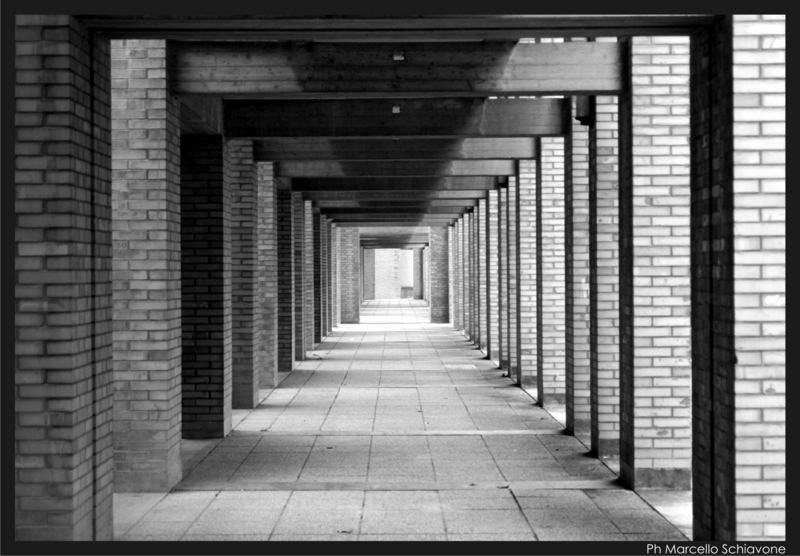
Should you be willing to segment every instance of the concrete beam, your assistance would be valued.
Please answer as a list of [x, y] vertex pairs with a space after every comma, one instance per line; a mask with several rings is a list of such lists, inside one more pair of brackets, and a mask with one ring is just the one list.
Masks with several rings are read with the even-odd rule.
[[262, 139], [254, 141], [254, 157], [259, 161], [344, 160], [348, 161], [361, 160], [457, 160], [480, 159], [531, 159], [535, 156], [534, 139], [529, 137], [493, 138], [397, 138], [391, 139], [377, 138], [365, 139], [313, 137]]
[[348, 178], [353, 177], [435, 177], [458, 176], [492, 176], [514, 173], [514, 160], [465, 160], [443, 161], [408, 161], [361, 161], [351, 162], [329, 161], [313, 161], [279, 162], [274, 165], [275, 174], [282, 177], [315, 177], [319, 178], [332, 177]]
[[172, 48], [170, 74], [174, 90], [179, 93], [197, 93], [227, 95], [252, 95], [284, 98], [310, 95], [385, 96], [389, 94], [399, 97], [415, 94], [434, 96], [451, 96], [615, 94], [621, 90], [622, 70], [621, 44], [600, 42], [524, 43], [492, 41], [488, 42], [398, 44], [394, 43], [292, 43], [176, 42]]
[[464, 189], [475, 190], [488, 190], [496, 187], [496, 179], [491, 177], [469, 176], [455, 176], [451, 177], [413, 177], [355, 178], [296, 178], [291, 180], [291, 190], [304, 192], [341, 191], [444, 191]]
[[438, 99], [282, 100], [225, 100], [225, 136], [231, 137], [265, 138], [270, 137], [429, 137], [485, 137], [560, 136], [566, 133], [569, 123], [569, 103], [560, 98], [501, 98], [495, 99], [450, 98]]
[[420, 201], [441, 200], [455, 200], [459, 199], [468, 200], [480, 199], [486, 196], [487, 190], [449, 190], [441, 191], [407, 190], [388, 191], [341, 190], [337, 191], [316, 191], [303, 193], [304, 199], [319, 202], [330, 200], [342, 200], [347, 201], [356, 200], [361, 202], [376, 201], [397, 201], [402, 202], [412, 198]]
[[412, 41], [417, 42], [505, 40], [541, 37], [582, 37], [686, 34], [695, 29], [713, 24], [716, 16], [708, 14], [657, 14], [651, 15], [601, 14], [595, 15], [573, 14], [515, 15], [431, 15], [408, 17], [371, 17], [349, 16], [325, 17], [225, 16], [214, 15], [118, 16], [89, 16], [77, 18], [90, 28], [116, 38], [153, 38], [194, 40], [285, 41], [292, 40], [358, 42]]

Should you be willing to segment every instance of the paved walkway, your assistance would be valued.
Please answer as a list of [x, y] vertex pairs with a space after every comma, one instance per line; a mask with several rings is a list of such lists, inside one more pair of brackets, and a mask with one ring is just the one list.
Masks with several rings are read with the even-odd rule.
[[169, 494], [115, 494], [115, 537], [120, 540], [679, 540], [685, 536], [635, 493], [616, 487], [613, 472], [600, 462], [585, 455], [586, 447], [574, 438], [561, 433], [563, 427], [522, 390], [514, 386], [459, 333], [446, 325], [428, 323], [427, 308], [420, 301], [369, 301], [362, 309], [362, 324], [340, 326], [254, 410], [234, 412], [234, 430], [225, 440], [185, 444], [185, 479]]

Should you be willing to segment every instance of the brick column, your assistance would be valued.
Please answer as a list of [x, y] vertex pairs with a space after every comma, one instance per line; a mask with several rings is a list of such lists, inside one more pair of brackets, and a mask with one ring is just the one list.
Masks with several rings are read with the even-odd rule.
[[292, 193], [287, 184], [279, 182], [276, 190], [277, 252], [278, 306], [278, 364], [279, 372], [290, 372], [294, 365], [294, 344], [295, 328], [294, 293], [295, 289], [294, 238]]
[[483, 280], [479, 271], [479, 255], [480, 245], [479, 228], [480, 214], [479, 207], [475, 207], [471, 219], [472, 235], [473, 241], [471, 245], [472, 268], [473, 280], [473, 291], [472, 295], [473, 303], [473, 324], [474, 334], [473, 341], [478, 347], [480, 346], [481, 330], [480, 294], [479, 293]]
[[429, 301], [430, 283], [430, 271], [429, 273], [430, 265], [430, 250], [427, 246], [422, 249], [423, 257], [423, 262], [422, 266], [423, 270], [423, 298], [425, 301]]
[[256, 302], [257, 290], [257, 264], [258, 224], [256, 170], [254, 161], [252, 139], [226, 139], [224, 143], [225, 153], [224, 179], [226, 188], [231, 191], [231, 238], [233, 329], [232, 337], [233, 345], [233, 372], [232, 398], [233, 408], [251, 409], [258, 404], [260, 366], [263, 362], [262, 344], [264, 327], [263, 316]]
[[341, 251], [341, 230], [336, 224], [332, 224], [332, 286], [333, 308], [333, 327], [338, 326], [341, 322], [341, 271], [340, 267]]
[[619, 223], [619, 146], [618, 101], [616, 96], [596, 96], [595, 121], [589, 132], [589, 216], [590, 286], [590, 390], [591, 412], [591, 453], [597, 457], [602, 458], [619, 455], [620, 405], [620, 357]]
[[694, 504], [694, 538], [700, 540], [782, 540], [786, 538], [785, 365], [785, 15], [735, 15], [723, 18], [708, 34], [699, 34], [692, 40], [692, 257], [692, 365], [693, 415], [692, 476]]
[[231, 193], [223, 178], [224, 156], [222, 136], [183, 135], [181, 147], [181, 261], [182, 315], [183, 437], [188, 438], [223, 438], [231, 429], [232, 359]]
[[495, 190], [489, 190], [487, 198], [487, 255], [488, 307], [487, 311], [488, 323], [488, 358], [499, 363], [499, 333], [500, 328], [499, 301], [500, 296], [499, 289], [500, 281], [498, 208], [499, 192]]
[[508, 340], [509, 336], [508, 319], [508, 238], [507, 202], [508, 192], [507, 183], [498, 188], [498, 225], [499, 245], [498, 260], [499, 270], [498, 274], [499, 280], [498, 284], [499, 300], [499, 324], [498, 343], [499, 347], [498, 354], [501, 369], [508, 373], [509, 367], [509, 355]]
[[[455, 289], [455, 257], [456, 229], [454, 223], [447, 226], [448, 248], [448, 291], [449, 295], [448, 304], [448, 309], [451, 324], [455, 327], [455, 300], [456, 296]], [[427, 284], [430, 285], [430, 275]], [[430, 252], [430, 246], [426, 249]], [[429, 286], [428, 292], [431, 290]]]
[[472, 285], [469, 270], [470, 259], [469, 254], [469, 247], [471, 243], [469, 221], [469, 214], [464, 214], [461, 219], [462, 230], [461, 241], [461, 304], [463, 316], [463, 332], [469, 337], [471, 326], [471, 313], [470, 294]]
[[539, 402], [545, 405], [565, 403], [565, 314], [564, 185], [564, 137], [542, 138], [540, 142], [540, 221], [539, 232], [541, 236], [539, 255], [541, 294], [540, 332], [541, 340], [541, 398]]
[[278, 271], [277, 188], [275, 181], [272, 162], [257, 162], [256, 167], [257, 191], [257, 233], [256, 310], [263, 327], [257, 334], [259, 344], [256, 352], [257, 358], [254, 365], [260, 374], [259, 383], [261, 388], [271, 388], [277, 386], [278, 376], [278, 352], [279, 348], [278, 337], [279, 290]]
[[109, 57], [108, 40], [91, 40], [88, 33], [73, 17], [60, 15], [17, 15], [16, 19], [15, 156], [15, 189], [15, 299], [5, 301], [15, 306], [15, 395], [14, 524], [16, 540], [111, 540], [113, 476], [112, 432], [112, 358], [111, 223]]
[[361, 279], [363, 286], [363, 300], [371, 300], [375, 299], [375, 249], [360, 249], [362, 260], [363, 275]]
[[516, 176], [509, 176], [508, 181], [507, 212], [508, 227], [507, 228], [508, 238], [507, 242], [508, 252], [508, 311], [509, 333], [508, 340], [509, 352], [509, 376], [513, 378], [518, 385], [522, 384], [520, 361], [520, 343], [519, 338], [521, 321], [520, 316], [519, 281], [520, 272], [519, 245], [519, 207], [518, 186]]
[[519, 255], [520, 267], [519, 271], [520, 313], [520, 359], [523, 384], [528, 390], [535, 390], [537, 400], [542, 400], [541, 367], [541, 310], [539, 284], [540, 280], [539, 252], [540, 236], [538, 232], [540, 228], [539, 177], [536, 160], [519, 160], [518, 165], [519, 195]]
[[328, 280], [329, 256], [328, 251], [329, 247], [328, 236], [328, 224], [325, 216], [321, 214], [319, 223], [320, 229], [320, 287], [321, 291], [319, 295], [320, 301], [320, 322], [319, 326], [321, 339], [328, 335], [328, 324], [329, 316], [328, 301], [329, 287]]
[[424, 281], [423, 268], [423, 248], [413, 248], [413, 299], [423, 299], [423, 285]]
[[312, 205], [313, 219], [313, 282], [314, 286], [313, 297], [313, 338], [315, 343], [319, 343], [322, 339], [324, 335], [322, 328], [323, 317], [323, 309], [322, 288], [323, 284], [322, 277], [323, 272], [322, 267], [322, 260], [323, 256], [322, 245], [322, 226], [321, 219], [323, 218], [318, 209]]
[[360, 295], [359, 289], [360, 263], [360, 249], [359, 229], [355, 227], [345, 227], [339, 229], [340, 236], [339, 249], [340, 302], [341, 323], [359, 323]]
[[326, 236], [326, 325], [325, 334], [329, 335], [333, 329], [335, 317], [334, 282], [335, 264], [333, 224], [329, 218], [325, 218]]
[[454, 240], [453, 249], [453, 269], [454, 273], [453, 282], [453, 292], [454, 296], [453, 307], [454, 312], [453, 319], [453, 326], [458, 330], [463, 329], [462, 292], [462, 273], [461, 266], [462, 252], [461, 248], [462, 228], [462, 221], [460, 217], [454, 224], [452, 231], [452, 235]]
[[[629, 42], [632, 78], [630, 92], [620, 97], [620, 384], [621, 403], [620, 468], [622, 480], [632, 487], [662, 486], [688, 488], [691, 474], [691, 376], [690, 357], [689, 190], [688, 37], [635, 37]], [[667, 84], [662, 85], [654, 81], [655, 76], [672, 76]]]
[[[589, 244], [590, 240], [589, 221], [589, 129], [573, 117], [571, 121], [571, 134], [567, 137], [565, 145], [565, 312], [566, 318], [565, 349], [566, 430], [590, 446], [591, 430], [590, 374], [590, 353]], [[572, 99], [572, 114], [576, 114], [576, 98]]]
[[294, 265], [294, 360], [299, 361], [305, 360], [306, 341], [305, 336], [306, 331], [305, 318], [305, 231], [305, 204], [301, 193], [292, 191], [292, 222]]
[[314, 237], [314, 215], [311, 201], [304, 201], [304, 225], [303, 264], [303, 284], [304, 316], [303, 320], [304, 328], [304, 350], [308, 351], [313, 349], [316, 343], [314, 331], [315, 327], [314, 306], [315, 288], [314, 257], [315, 246]]
[[112, 41], [111, 48], [112, 76], [112, 208], [114, 332], [114, 490], [118, 492], [155, 490], [167, 491], [182, 478], [180, 454], [181, 426], [181, 320], [180, 243], [180, 129], [178, 100], [168, 94], [166, 76], [166, 42], [162, 40], [144, 41]]
[[448, 306], [448, 267], [447, 263], [448, 241], [447, 227], [429, 227], [430, 266], [430, 287], [431, 323], [449, 323]]
[[489, 254], [487, 230], [488, 232], [487, 219], [487, 199], [479, 199], [478, 212], [478, 232], [477, 265], [479, 282], [478, 291], [479, 333], [478, 346], [488, 355], [489, 326], [488, 307], [489, 303], [488, 298], [488, 284], [489, 274], [487, 270]]

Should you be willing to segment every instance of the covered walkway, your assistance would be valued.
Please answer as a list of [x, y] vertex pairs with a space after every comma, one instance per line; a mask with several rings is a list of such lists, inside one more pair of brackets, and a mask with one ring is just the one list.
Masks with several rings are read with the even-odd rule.
[[119, 540], [677, 540], [687, 538], [635, 492], [617, 487], [614, 473], [597, 459], [586, 456], [586, 447], [572, 436], [562, 434], [563, 427], [449, 324], [429, 324], [427, 303], [417, 300], [374, 300], [362, 305], [362, 324], [342, 324], [255, 409], [234, 411], [234, 431], [223, 440], [198, 442], [194, 457], [185, 460], [184, 479], [171, 493], [115, 493], [115, 538]]

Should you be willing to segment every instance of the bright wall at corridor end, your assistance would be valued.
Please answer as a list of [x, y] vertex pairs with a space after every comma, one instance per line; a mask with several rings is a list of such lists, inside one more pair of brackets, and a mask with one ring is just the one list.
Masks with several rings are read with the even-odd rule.
[[413, 288], [413, 249], [375, 249], [375, 263], [374, 267], [375, 287], [375, 299], [394, 299], [401, 298], [402, 288]]

